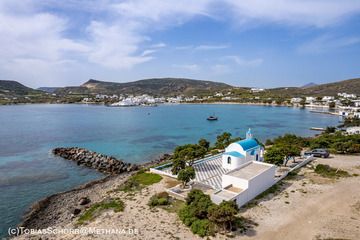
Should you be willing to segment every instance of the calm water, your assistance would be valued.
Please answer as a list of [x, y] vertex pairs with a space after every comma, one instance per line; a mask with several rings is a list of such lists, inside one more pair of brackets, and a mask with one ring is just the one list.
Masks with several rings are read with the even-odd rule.
[[[80, 167], [68, 161], [53, 157], [50, 153], [52, 148], [60, 146], [77, 146], [120, 158], [126, 161], [138, 163], [148, 161], [162, 153], [170, 151], [177, 145], [187, 143], [194, 142], [203, 137], [214, 141], [217, 135], [225, 131], [229, 131], [235, 136], [244, 136], [245, 131], [251, 127], [255, 136], [261, 140], [265, 140], [288, 132], [303, 135], [311, 135], [315, 133], [307, 129], [312, 126], [323, 127], [338, 124], [338, 118], [329, 115], [313, 114], [307, 111], [293, 108], [237, 105], [166, 105], [157, 107], [111, 108], [100, 106], [72, 105], [23, 105], [19, 106], [0, 106], [0, 236], [6, 235], [7, 228], [16, 225], [20, 220], [21, 216], [30, 204], [37, 200], [55, 192], [67, 190], [82, 183], [101, 177], [100, 173]], [[206, 117], [214, 113], [219, 117], [219, 121], [213, 122], [206, 121]]]

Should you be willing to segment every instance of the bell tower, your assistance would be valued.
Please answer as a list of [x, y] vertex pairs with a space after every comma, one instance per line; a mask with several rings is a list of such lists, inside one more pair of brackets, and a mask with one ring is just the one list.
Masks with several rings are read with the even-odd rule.
[[253, 137], [253, 135], [251, 131], [251, 129], [250, 127], [246, 133], [246, 139], [252, 139]]

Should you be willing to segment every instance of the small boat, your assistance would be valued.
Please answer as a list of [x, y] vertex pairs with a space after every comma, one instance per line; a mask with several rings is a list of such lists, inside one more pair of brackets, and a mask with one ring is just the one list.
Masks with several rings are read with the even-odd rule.
[[214, 121], [218, 120], [218, 117], [211, 115], [213, 116], [210, 116], [206, 119], [209, 121]]

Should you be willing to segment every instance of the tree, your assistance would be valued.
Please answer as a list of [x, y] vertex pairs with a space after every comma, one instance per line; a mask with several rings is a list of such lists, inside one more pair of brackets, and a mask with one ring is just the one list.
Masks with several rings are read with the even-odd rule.
[[182, 182], [183, 187], [184, 189], [188, 182], [190, 182], [193, 178], [194, 180], [196, 175], [195, 172], [195, 171], [193, 167], [186, 167], [186, 168], [179, 171], [177, 176], [178, 180], [182, 181]]
[[271, 139], [267, 139], [265, 143], [266, 146], [269, 146], [274, 144], [272, 140]]
[[207, 151], [205, 148], [196, 144], [187, 144], [185, 145], [176, 147], [174, 152], [173, 159], [182, 159], [189, 162], [189, 165], [192, 165], [195, 159], [201, 158], [204, 157]]
[[210, 221], [214, 222], [218, 225], [222, 226], [222, 228], [226, 231], [229, 226], [230, 231], [232, 228], [232, 224], [236, 218], [236, 214], [238, 213], [238, 208], [235, 202], [233, 201], [224, 201], [218, 205], [214, 205], [209, 208], [208, 217]]
[[217, 136], [217, 142], [215, 144], [216, 148], [221, 149], [223, 149], [231, 143], [231, 134], [227, 132], [226, 132], [222, 133], [223, 134]]
[[199, 140], [198, 145], [205, 148], [206, 150], [207, 151], [208, 151], [210, 146], [210, 142], [203, 138]]
[[177, 174], [182, 170], [185, 169], [186, 165], [186, 161], [183, 159], [179, 158], [175, 158], [173, 161], [172, 165], [172, 169], [171, 170], [172, 174], [176, 175]]
[[334, 109], [336, 106], [335, 102], [330, 102], [329, 104], [329, 108], [332, 109]]
[[303, 107], [305, 106], [306, 102], [306, 101], [303, 97], [299, 104]]
[[326, 127], [325, 132], [326, 133], [334, 133], [336, 131], [336, 127], [330, 127], [332, 126], [328, 127], [330, 126]]
[[191, 190], [186, 199], [186, 203], [188, 207], [190, 212], [196, 217], [200, 219], [204, 219], [207, 217], [208, 211], [209, 208], [215, 204], [211, 201], [211, 200], [209, 195], [204, 194], [201, 190], [200, 190], [195, 189]]
[[265, 152], [264, 158], [265, 162], [277, 165], [279, 165], [283, 164], [285, 156], [285, 154], [282, 149], [278, 148], [280, 147], [272, 146]]

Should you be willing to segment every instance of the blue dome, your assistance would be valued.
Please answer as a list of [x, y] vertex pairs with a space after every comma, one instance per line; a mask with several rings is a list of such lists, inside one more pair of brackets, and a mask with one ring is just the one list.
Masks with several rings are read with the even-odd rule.
[[244, 150], [245, 151], [246, 151], [253, 148], [258, 147], [259, 147], [259, 145], [257, 141], [253, 139], [246, 139], [244, 140], [238, 141], [237, 144], [239, 144]]

